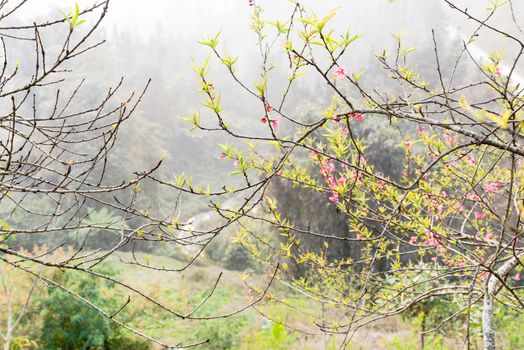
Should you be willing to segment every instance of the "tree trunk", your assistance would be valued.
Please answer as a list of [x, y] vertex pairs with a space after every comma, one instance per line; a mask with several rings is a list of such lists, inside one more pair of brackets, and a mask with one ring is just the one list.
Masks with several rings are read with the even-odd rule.
[[484, 350], [496, 350], [495, 339], [495, 332], [493, 322], [493, 304], [494, 298], [489, 292], [489, 288], [487, 288], [484, 297], [482, 320], [483, 338], [484, 346]]
[[492, 274], [489, 277], [485, 292], [484, 299], [482, 317], [483, 340], [484, 344], [484, 350], [496, 350], [495, 336], [494, 321], [493, 317], [494, 311], [494, 296], [500, 291], [501, 282], [499, 279], [505, 279], [512, 270], [518, 265], [519, 261], [524, 255], [524, 252], [515, 257], [511, 258], [498, 268], [495, 272], [496, 276]]
[[4, 350], [9, 350], [10, 348], [12, 333], [12, 315], [11, 300], [10, 293], [8, 293], [7, 296], [8, 300], [7, 301], [7, 310], [8, 314], [7, 319], [7, 328], [5, 338]]

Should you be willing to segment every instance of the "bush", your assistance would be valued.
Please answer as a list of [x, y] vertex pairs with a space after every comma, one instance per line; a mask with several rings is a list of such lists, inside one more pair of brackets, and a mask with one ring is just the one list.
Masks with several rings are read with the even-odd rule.
[[241, 348], [243, 350], [257, 349], [278, 350], [285, 350], [295, 343], [298, 337], [296, 333], [288, 334], [284, 326], [278, 323], [273, 323], [270, 327], [246, 336]]
[[219, 235], [210, 242], [205, 251], [206, 256], [213, 262], [220, 262], [224, 259], [230, 239], [225, 235]]
[[233, 244], [227, 251], [225, 256], [223, 260], [224, 265], [227, 269], [239, 271], [243, 271], [249, 268], [254, 268], [254, 262], [252, 256], [249, 251], [239, 244]]
[[[48, 296], [40, 301], [40, 309], [43, 315], [39, 343], [43, 348], [51, 350], [57, 349], [66, 350], [80, 349], [89, 350], [93, 349], [114, 350], [125, 350], [129, 349], [140, 350], [150, 349], [149, 343], [144, 340], [132, 338], [125, 331], [92, 307], [88, 305], [69, 293], [59, 288], [49, 288]], [[68, 272], [59, 276], [63, 284], [74, 290], [80, 290], [77, 294], [101, 308], [114, 310], [118, 308], [115, 298], [109, 299], [102, 295], [102, 288], [112, 289], [114, 285], [101, 283], [93, 277], [79, 279], [75, 274]]]
[[206, 321], [200, 324], [195, 334], [198, 340], [207, 339], [210, 340], [205, 347], [211, 350], [222, 350], [233, 349], [238, 343], [242, 329], [248, 324], [247, 319], [244, 315], [240, 317], [233, 317], [225, 319], [219, 319]]

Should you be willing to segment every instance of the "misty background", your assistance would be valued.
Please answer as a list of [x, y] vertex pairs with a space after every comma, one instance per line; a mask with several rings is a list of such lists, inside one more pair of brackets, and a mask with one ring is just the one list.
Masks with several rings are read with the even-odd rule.
[[[249, 87], [253, 87], [261, 75], [261, 60], [256, 36], [249, 28], [252, 9], [247, 0], [152, 0], [147, 2], [134, 0], [111, 0], [107, 15], [91, 41], [106, 40], [103, 45], [82, 55], [68, 63], [73, 72], [61, 74], [65, 81], [51, 88], [39, 90], [39, 110], [43, 113], [51, 110], [56, 87], [70, 92], [85, 78], [85, 83], [72, 108], [86, 108], [95, 104], [124, 76], [124, 84], [119, 96], [123, 101], [133, 90], [139, 92], [152, 79], [148, 91], [132, 117], [120, 130], [117, 147], [113, 150], [106, 178], [107, 183], [118, 183], [130, 177], [134, 172], [147, 170], [163, 158], [165, 162], [155, 176], [167, 182], [173, 182], [180, 174], [191, 175], [195, 186], [211, 184], [213, 189], [240, 184], [241, 176], [228, 176], [234, 168], [233, 160], [221, 160], [219, 144], [239, 143], [224, 133], [191, 132], [191, 125], [181, 119], [191, 117], [195, 111], [203, 110], [197, 77], [191, 66], [202, 62], [211, 52], [198, 42], [221, 31], [218, 52], [239, 57], [235, 66], [238, 77]], [[338, 11], [333, 24], [339, 32], [349, 28], [352, 34], [361, 34], [362, 38], [354, 42], [340, 61], [353, 73], [365, 72], [361, 82], [368, 90], [389, 91], [391, 83], [375, 56], [386, 50], [393, 54], [397, 44], [392, 34], [402, 33], [403, 46], [417, 49], [410, 57], [414, 67], [430, 83], [437, 80], [432, 34], [435, 30], [444, 77], [449, 76], [465, 40], [474, 32], [476, 23], [453, 11], [443, 0], [416, 1], [412, 0], [330, 1], [310, 1], [302, 2], [322, 17], [334, 8]], [[235, 129], [253, 135], [269, 132], [261, 127], [259, 120], [264, 113], [263, 106], [234, 82], [223, 66], [211, 62], [210, 78], [221, 96], [225, 116]], [[322, 80], [312, 74], [297, 81], [282, 111], [298, 119], [314, 120], [330, 102], [331, 94]], [[42, 22], [60, 18], [74, 7], [75, 1], [31, 1], [19, 10], [18, 16], [9, 21]], [[490, 48], [503, 48], [508, 62], [515, 55], [516, 46], [483, 30], [468, 47], [475, 59], [487, 62]], [[275, 67], [269, 82], [268, 101], [277, 101], [284, 91], [290, 70], [287, 56], [277, 46], [270, 58]], [[175, 191], [164, 191], [155, 183], [146, 181], [142, 186], [141, 200], [154, 210], [172, 208], [178, 197]], [[264, 8], [263, 18], [270, 21], [287, 21], [292, 14], [293, 3], [283, 0], [261, 0], [256, 3]], [[520, 18], [524, 18], [524, 5], [514, 2], [514, 20], [508, 11], [500, 11], [492, 22], [511, 33], [517, 33]], [[186, 219], [207, 209], [208, 200], [182, 196], [183, 204], [182, 217]], [[460, 1], [455, 3], [481, 18], [487, 14], [488, 1]], [[65, 25], [62, 32], [46, 32], [43, 40], [50, 46], [68, 32]], [[81, 32], [89, 29], [95, 18], [89, 14], [82, 17], [88, 21], [76, 29]], [[469, 75], [479, 72], [461, 71], [460, 63], [456, 83], [468, 80]], [[31, 56], [32, 44], [21, 45], [16, 54]], [[392, 173], [392, 157], [375, 160]], [[30, 62], [19, 68], [29, 77], [32, 73], [34, 66]], [[292, 132], [293, 126], [284, 121], [278, 133]], [[373, 129], [364, 122], [361, 132], [371, 137]], [[90, 0], [81, 0], [77, 2], [82, 8], [91, 5]], [[376, 144], [384, 144], [384, 137], [376, 134]], [[203, 112], [203, 123], [215, 121]], [[517, 66], [517, 75], [523, 68]], [[282, 38], [275, 44], [282, 45]]]

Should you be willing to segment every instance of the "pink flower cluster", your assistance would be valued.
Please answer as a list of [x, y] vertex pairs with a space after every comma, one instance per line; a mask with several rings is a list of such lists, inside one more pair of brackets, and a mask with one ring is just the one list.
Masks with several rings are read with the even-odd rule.
[[484, 219], [484, 218], [488, 215], [482, 212], [476, 211], [475, 210], [474, 215], [475, 219], [480, 220]]
[[[349, 116], [355, 120], [359, 122], [360, 122], [364, 119], [364, 115], [359, 113], [350, 113]], [[340, 117], [341, 116], [337, 115], [333, 117], [333, 121], [337, 123], [340, 122]]]
[[429, 246], [435, 247], [436, 251], [440, 253], [441, 252], [445, 250], [444, 246], [441, 244], [440, 239], [436, 236], [434, 234], [431, 230], [427, 229], [424, 232], [424, 244], [428, 245]]
[[465, 260], [463, 259], [443, 259], [443, 262], [448, 266], [453, 267], [451, 266], [462, 268], [465, 266]]
[[456, 141], [454, 137], [448, 134], [444, 134], [443, 136], [444, 140], [447, 145], [452, 145], [456, 143]]
[[476, 160], [474, 156], [469, 153], [464, 157], [465, 162], [469, 165], [474, 165], [476, 164]]
[[457, 203], [454, 207], [455, 210], [459, 212], [463, 212], [465, 209], [462, 203]]
[[260, 118], [260, 122], [263, 124], [265, 124], [269, 121], [273, 129], [277, 129], [281, 122], [281, 118], [271, 119], [269, 119], [267, 115], [268, 115], [273, 111], [273, 107], [269, 104], [266, 104], [265, 106], [266, 116], [262, 116], [264, 117]]
[[[334, 163], [331, 161], [319, 161], [320, 170], [320, 174], [324, 176], [325, 180], [328, 185], [330, 189], [330, 194], [331, 194], [328, 198], [332, 203], [337, 203], [339, 199], [339, 194], [337, 190], [338, 186], [343, 186], [347, 183], [347, 179], [343, 176], [336, 178], [334, 174], [336, 170]], [[316, 156], [315, 152], [310, 152], [311, 157], [315, 158]]]
[[331, 196], [328, 198], [331, 202], [336, 203], [338, 202], [339, 196], [338, 192], [334, 191], [333, 191]]
[[361, 121], [365, 118], [364, 117], [362, 114], [356, 113], [351, 113], [350, 116], [355, 120], [360, 122]]
[[436, 221], [440, 221], [440, 214], [442, 214], [445, 208], [443, 199], [447, 199], [447, 194], [445, 191], [441, 191], [441, 196], [429, 194], [425, 195], [425, 200], [429, 202], [427, 206], [427, 211], [435, 214], [434, 218]]
[[469, 193], [468, 193], [466, 197], [467, 199], [475, 202], [479, 202], [481, 199], [479, 195], [475, 192], [471, 192]]
[[333, 74], [335, 78], [343, 79], [344, 78], [347, 76], [348, 72], [347, 68], [343, 66], [338, 66], [338, 67], [334, 69]]
[[330, 162], [324, 162], [324, 163], [320, 165], [320, 173], [325, 177], [332, 177], [332, 173], [335, 171], [335, 167], [333, 163], [334, 162], [328, 161]]
[[485, 189], [486, 194], [491, 195], [502, 187], [502, 185], [498, 182], [492, 182], [488, 184], [488, 185]]

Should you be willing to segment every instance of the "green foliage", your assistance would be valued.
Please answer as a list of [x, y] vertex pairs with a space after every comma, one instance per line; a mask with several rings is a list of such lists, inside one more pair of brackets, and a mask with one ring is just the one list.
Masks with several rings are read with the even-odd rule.
[[285, 350], [290, 348], [296, 341], [299, 336], [295, 333], [290, 333], [288, 334], [284, 326], [278, 323], [273, 323], [270, 327], [245, 336], [243, 343], [240, 349], [245, 350], [256, 349], [279, 350]]
[[224, 235], [219, 235], [212, 240], [209, 244], [205, 252], [207, 257], [214, 262], [220, 262], [226, 255], [227, 248], [229, 241]]
[[63, 13], [65, 21], [69, 24], [70, 28], [73, 29], [79, 26], [83, 23], [87, 21], [79, 18], [80, 12], [80, 11], [78, 3], [75, 3], [75, 9], [68, 12], [67, 14]]
[[[384, 341], [383, 344], [387, 349], [396, 350], [420, 350], [421, 348], [420, 342], [418, 338], [412, 335], [408, 336], [399, 336], [390, 341]], [[451, 349], [443, 345], [444, 336], [440, 335], [435, 336], [427, 336], [425, 342], [424, 349], [439, 350], [451, 350]]]
[[254, 268], [254, 261], [252, 256], [249, 251], [239, 244], [232, 244], [227, 251], [223, 261], [225, 267], [231, 270], [243, 271], [249, 268]]
[[38, 344], [36, 341], [24, 338], [25, 337], [18, 336], [13, 339], [10, 345], [10, 350], [20, 350], [37, 349]]
[[246, 316], [241, 316], [237, 317], [232, 317], [200, 322], [195, 334], [197, 339], [207, 339], [210, 341], [206, 344], [205, 348], [212, 350], [225, 350], [234, 348], [238, 343], [242, 334], [241, 330], [248, 325], [247, 318]]
[[[121, 328], [93, 308], [74, 296], [60, 288], [49, 288], [48, 296], [39, 301], [43, 316], [41, 332], [39, 342], [45, 349], [54, 350], [85, 349], [123, 350], [127, 349], [146, 350], [150, 348], [149, 342], [132, 338]], [[83, 298], [103, 309], [116, 309], [116, 299], [108, 298], [103, 294], [104, 290], [111, 290], [113, 286], [91, 277], [81, 279], [73, 273], [66, 273], [56, 277], [73, 290], [79, 290], [78, 295]]]
[[499, 343], [502, 344], [501, 348], [514, 349], [524, 349], [524, 325], [522, 321], [522, 314], [512, 309], [501, 307], [496, 309], [496, 326], [500, 333]]

